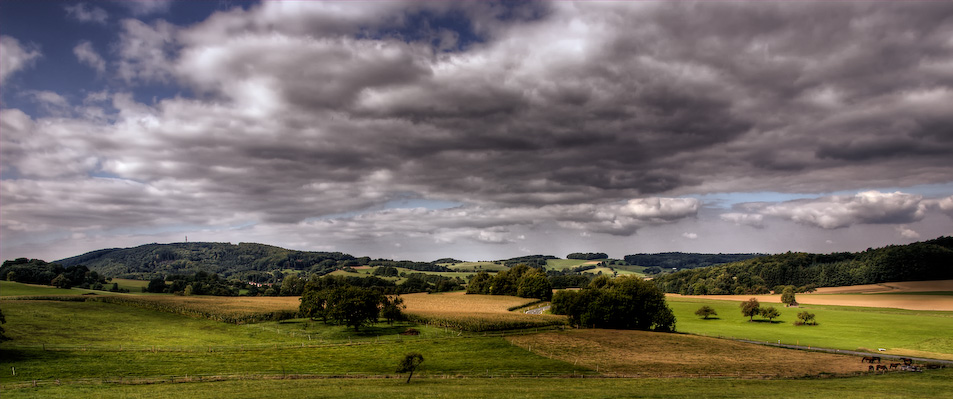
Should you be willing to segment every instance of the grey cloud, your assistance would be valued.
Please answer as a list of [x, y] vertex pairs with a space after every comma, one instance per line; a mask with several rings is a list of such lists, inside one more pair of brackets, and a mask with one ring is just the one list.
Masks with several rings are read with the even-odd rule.
[[[403, 230], [408, 219], [423, 218], [415, 234], [488, 242], [512, 241], [515, 229], [542, 225], [624, 236], [643, 228], [695, 217], [700, 203], [644, 199], [716, 192], [759, 191], [822, 192], [949, 182], [953, 172], [949, 105], [953, 100], [953, 49], [949, 45], [953, 4], [933, 2], [906, 4], [843, 2], [743, 3], [707, 2], [533, 3], [511, 6], [482, 3], [403, 3], [267, 2], [247, 8], [227, 10], [188, 27], [126, 19], [117, 37], [116, 80], [130, 85], [167, 84], [198, 96], [168, 98], [151, 105], [136, 103], [130, 93], [111, 94], [112, 109], [100, 100], [69, 117], [31, 119], [15, 110], [3, 110], [2, 168], [36, 184], [7, 195], [42, 204], [52, 203], [62, 189], [39, 183], [75, 179], [96, 188], [104, 183], [88, 176], [102, 173], [141, 184], [121, 193], [137, 203], [116, 205], [131, 214], [115, 223], [137, 223], [133, 209], [161, 220], [205, 223], [238, 220], [278, 224], [342, 228], [358, 236]], [[830, 229], [864, 223], [909, 223], [922, 219], [921, 199], [884, 194], [771, 204], [721, 216], [724, 221], [758, 226], [764, 214]], [[468, 203], [472, 208], [419, 215], [396, 212], [336, 221], [314, 220], [323, 216], [371, 209], [403, 194]], [[419, 35], [405, 33], [414, 17], [455, 15], [465, 17], [480, 39], [452, 49], [453, 33], [430, 27]], [[40, 56], [3, 36], [3, 80]], [[46, 211], [18, 204], [19, 219], [49, 220], [57, 211], [67, 220], [74, 208], [101, 220], [96, 207], [72, 203]], [[98, 59], [84, 60], [99, 69]]]
[[763, 227], [763, 215], [759, 214], [744, 213], [734, 212], [720, 214], [721, 220], [733, 223], [736, 225], [746, 225], [759, 228]]
[[923, 219], [926, 209], [922, 196], [899, 192], [883, 193], [876, 191], [867, 191], [851, 196], [833, 196], [810, 200], [798, 200], [765, 206], [760, 212], [765, 215], [782, 217], [800, 223], [828, 229], [842, 228], [857, 224], [899, 224], [910, 223]]
[[[81, 22], [92, 22], [100, 24], [106, 24], [108, 17], [108, 13], [103, 9], [99, 7], [89, 5], [85, 3], [77, 3], [77, 4], [65, 6], [64, 8], [69, 16]], [[130, 2], [122, 2], [126, 4]]]

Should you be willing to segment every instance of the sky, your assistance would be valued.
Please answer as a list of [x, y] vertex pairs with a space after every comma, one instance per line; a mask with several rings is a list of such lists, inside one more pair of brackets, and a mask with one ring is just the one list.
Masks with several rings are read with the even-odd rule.
[[185, 241], [258, 242], [298, 250], [339, 251], [358, 256], [425, 261], [446, 257], [475, 261], [539, 254], [563, 256], [573, 252], [604, 252], [613, 257], [649, 252], [842, 252], [953, 235], [953, 2], [778, 1], [447, 2], [191, 1], [3, 1], [0, 13], [0, 257], [55, 260], [99, 249]]

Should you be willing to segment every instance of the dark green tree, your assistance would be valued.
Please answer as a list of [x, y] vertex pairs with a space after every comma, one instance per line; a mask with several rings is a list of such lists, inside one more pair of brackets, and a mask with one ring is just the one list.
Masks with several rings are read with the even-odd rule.
[[50, 284], [58, 288], [62, 288], [67, 289], [71, 287], [71, 282], [64, 274], [60, 274], [53, 279]]
[[740, 306], [742, 310], [742, 315], [749, 317], [749, 321], [753, 321], [753, 316], [760, 314], [760, 304], [756, 298], [752, 298], [747, 301], [741, 303]]
[[703, 319], [707, 319], [711, 316], [717, 315], [717, 313], [712, 307], [705, 305], [698, 309], [695, 313], [696, 315], [705, 318]]
[[807, 311], [799, 312], [797, 316], [799, 320], [797, 324], [802, 325], [815, 325], [817, 324], [815, 320], [815, 314], [811, 313]]
[[326, 322], [327, 318], [326, 306], [327, 304], [327, 294], [329, 291], [324, 290], [320, 291], [314, 290], [306, 290], [299, 299], [300, 303], [299, 308], [299, 312], [303, 317], [307, 317], [312, 320], [315, 320], [319, 318]]
[[[9, 337], [5, 336], [5, 331], [1, 325], [0, 328], [0, 342], [11, 339]], [[2, 314], [2, 310], [0, 310], [0, 324], [4, 324], [6, 323], [4, 315]]]
[[166, 288], [165, 278], [155, 278], [150, 280], [146, 288], [146, 291], [152, 293], [160, 293], [165, 292]]
[[780, 316], [780, 312], [772, 306], [768, 306], [760, 309], [760, 315], [765, 318], [766, 318], [770, 321]]
[[795, 287], [791, 286], [786, 286], [783, 290], [781, 296], [781, 302], [789, 306], [791, 306], [797, 303], [795, 299]]
[[327, 317], [330, 321], [350, 327], [354, 327], [356, 331], [361, 327], [376, 322], [380, 313], [380, 306], [384, 299], [384, 295], [373, 289], [350, 286], [344, 286], [331, 289], [327, 296], [327, 303], [326, 307]]
[[409, 373], [406, 383], [410, 384], [409, 383], [414, 372], [420, 365], [424, 360], [423, 356], [419, 353], [415, 352], [411, 352], [406, 354], [400, 362], [396, 371], [398, 373], [402, 373], [406, 372]]
[[522, 275], [518, 283], [516, 296], [527, 298], [537, 298], [543, 300], [549, 300], [552, 296], [552, 286], [545, 273], [538, 269], [532, 269]]
[[394, 321], [403, 320], [403, 315], [402, 310], [406, 308], [404, 304], [403, 298], [399, 297], [389, 298], [385, 296], [381, 308], [381, 316], [386, 320], [388, 324], [393, 324]]
[[467, 286], [467, 294], [490, 294], [489, 290], [493, 279], [486, 271], [481, 271], [473, 277], [470, 281]]

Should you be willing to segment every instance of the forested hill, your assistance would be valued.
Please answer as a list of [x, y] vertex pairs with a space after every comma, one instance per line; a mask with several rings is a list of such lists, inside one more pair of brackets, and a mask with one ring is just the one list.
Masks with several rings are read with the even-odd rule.
[[291, 250], [257, 243], [240, 243], [236, 245], [228, 243], [192, 242], [191, 243], [149, 244], [131, 248], [97, 250], [81, 255], [56, 261], [65, 267], [83, 265], [103, 275], [115, 277], [148, 278], [177, 274], [192, 274], [197, 272], [216, 273], [223, 277], [234, 277], [250, 281], [266, 282], [280, 277], [271, 271], [296, 270], [312, 273], [323, 274], [343, 267], [369, 265], [401, 267], [415, 270], [450, 271], [446, 267], [420, 262], [381, 260], [373, 260], [368, 257], [358, 257], [338, 252], [315, 252]]
[[937, 239], [905, 245], [895, 245], [853, 253], [814, 254], [806, 253], [788, 253], [758, 257], [742, 261], [699, 269], [685, 270], [657, 277], [654, 281], [664, 292], [686, 294], [757, 294], [766, 293], [778, 286], [784, 285], [824, 287], [880, 283], [884, 282], [953, 279], [953, 237], [941, 237]]
[[657, 267], [661, 269], [689, 269], [727, 263], [735, 262], [765, 255], [763, 254], [747, 253], [735, 254], [712, 254], [694, 253], [668, 252], [666, 253], [643, 253], [631, 255], [625, 255], [624, 259], [628, 264], [633, 265], [649, 267]]

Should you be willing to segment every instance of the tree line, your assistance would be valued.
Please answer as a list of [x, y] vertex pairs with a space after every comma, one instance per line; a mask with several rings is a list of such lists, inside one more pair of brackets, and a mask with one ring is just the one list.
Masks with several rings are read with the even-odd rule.
[[50, 263], [37, 259], [17, 258], [19, 259], [4, 261], [0, 269], [0, 276], [8, 281], [32, 284], [52, 285], [61, 288], [68, 288], [75, 287], [98, 290], [104, 290], [107, 282], [105, 277], [85, 266], [80, 265], [67, 267], [57, 263]]
[[953, 237], [940, 237], [936, 239], [904, 245], [894, 245], [853, 253], [812, 254], [791, 252], [760, 257], [718, 266], [689, 270], [658, 276], [653, 280], [663, 291], [691, 295], [716, 294], [758, 294], [769, 293], [773, 287], [791, 285], [797, 287], [797, 291], [806, 291], [816, 287], [840, 286], [879, 283], [893, 281], [908, 281], [953, 279], [953, 241]]

